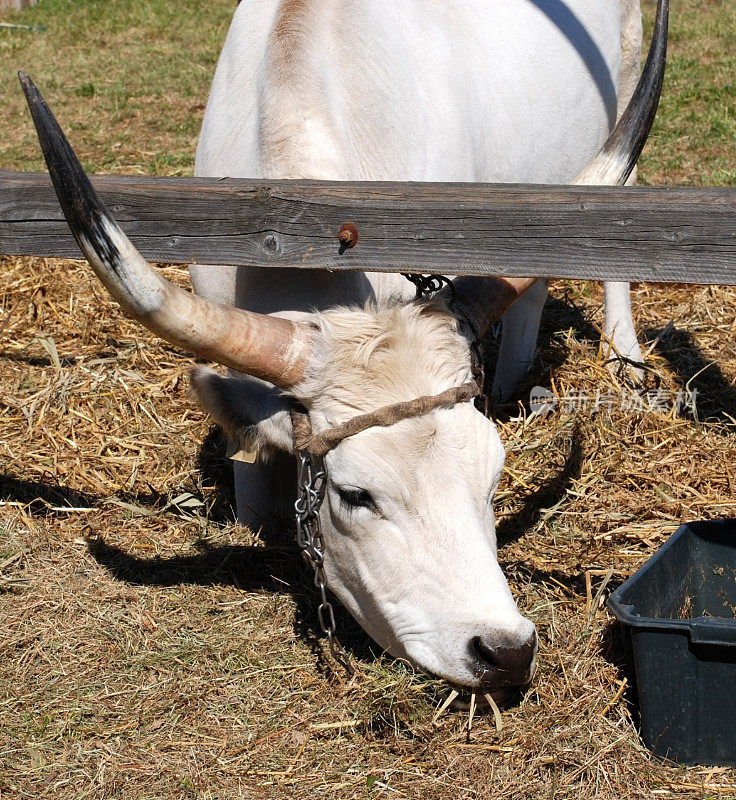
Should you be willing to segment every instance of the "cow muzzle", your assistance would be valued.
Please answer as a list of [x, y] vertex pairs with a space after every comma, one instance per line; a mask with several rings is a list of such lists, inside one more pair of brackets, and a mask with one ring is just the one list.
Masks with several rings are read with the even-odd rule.
[[494, 689], [510, 687], [524, 687], [529, 683], [533, 675], [538, 643], [536, 631], [532, 630], [531, 634], [519, 643], [506, 645], [497, 643], [489, 637], [478, 635], [471, 639], [468, 646], [469, 652], [474, 661], [474, 671], [479, 680], [481, 689]]

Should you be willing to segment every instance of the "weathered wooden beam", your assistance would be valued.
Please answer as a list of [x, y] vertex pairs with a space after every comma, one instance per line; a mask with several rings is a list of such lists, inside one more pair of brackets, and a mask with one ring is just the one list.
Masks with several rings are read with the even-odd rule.
[[[736, 284], [736, 189], [569, 187], [506, 185], [404, 183], [346, 183], [303, 181], [181, 179], [102, 176], [93, 180], [105, 203], [146, 258], [157, 262], [425, 272], [461, 275], [548, 276], [591, 279]], [[46, 174], [0, 172], [0, 254], [79, 257], [79, 252], [66, 227]], [[339, 254], [338, 230], [347, 221], [355, 222], [359, 238], [356, 246]]]

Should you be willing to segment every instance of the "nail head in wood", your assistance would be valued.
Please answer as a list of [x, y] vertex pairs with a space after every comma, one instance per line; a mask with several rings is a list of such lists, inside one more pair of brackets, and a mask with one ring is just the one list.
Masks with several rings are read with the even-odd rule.
[[340, 244], [340, 255], [348, 249], [353, 247], [357, 244], [358, 238], [358, 232], [355, 224], [351, 222], [347, 222], [341, 226], [338, 233], [338, 237]]

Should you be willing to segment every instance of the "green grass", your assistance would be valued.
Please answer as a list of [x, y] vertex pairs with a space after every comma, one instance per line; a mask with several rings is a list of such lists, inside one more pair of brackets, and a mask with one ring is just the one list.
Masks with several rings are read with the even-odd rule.
[[[709, 0], [705, 3], [694, 0], [678, 0], [671, 4], [671, 16], [667, 75], [656, 122], [641, 160], [640, 179], [644, 184], [736, 185], [736, 4], [731, 0]], [[645, 2], [646, 36], [651, 28], [655, 5]]]
[[[92, 171], [170, 175], [191, 175], [196, 142], [213, 71], [235, 4], [233, 0], [217, 0], [176, 3], [165, 0], [40, 0], [39, 5], [20, 14], [5, 13], [4, 20], [46, 27], [45, 33], [0, 28], [0, 168], [27, 170], [43, 168], [30, 121], [15, 75], [18, 69], [25, 69], [37, 83], [70, 133], [86, 167]], [[641, 162], [641, 182], [656, 184], [733, 185], [736, 180], [736, 4], [731, 0], [682, 0], [672, 3], [668, 71], [658, 118]], [[644, 2], [644, 14], [650, 28], [654, 3]]]
[[88, 171], [180, 175], [191, 174], [197, 137], [214, 68], [235, 4], [229, 0], [193, 0], [183, 3], [152, 0], [40, 0], [39, 5], [19, 14], [5, 13], [4, 21], [46, 27], [44, 32], [0, 28], [0, 117], [3, 126], [0, 141], [0, 168], [38, 171], [43, 165], [16, 74], [21, 68], [34, 79], [68, 131]]

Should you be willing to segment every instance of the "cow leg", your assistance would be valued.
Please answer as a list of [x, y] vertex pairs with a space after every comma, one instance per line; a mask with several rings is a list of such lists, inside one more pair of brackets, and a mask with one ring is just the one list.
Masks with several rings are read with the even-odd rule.
[[235, 305], [236, 295], [236, 278], [239, 267], [216, 265], [205, 265], [198, 264], [189, 266], [189, 275], [195, 294], [212, 302], [217, 302], [224, 305], [231, 306]]
[[[603, 350], [612, 372], [620, 374], [621, 364], [625, 365], [623, 372], [637, 382], [643, 378], [643, 369], [633, 366], [629, 362], [643, 363], [643, 359], [633, 322], [630, 292], [630, 284], [626, 282], [604, 282], [604, 335]], [[636, 184], [638, 171], [636, 167], [625, 184], [631, 186]]]
[[[604, 339], [603, 346], [604, 354], [612, 371], [619, 375], [622, 365], [626, 366], [623, 372], [637, 382], [643, 378], [643, 370], [631, 364], [630, 362], [641, 364], [643, 360], [634, 325], [631, 305], [630, 286], [629, 282], [604, 282]], [[636, 167], [625, 184], [631, 186], [636, 184], [638, 171]]]
[[[233, 464], [237, 519], [238, 523], [255, 531], [260, 530], [272, 514], [270, 492], [273, 464], [261, 462], [249, 463], [234, 460]], [[230, 306], [235, 305], [237, 267], [216, 265], [197, 265], [189, 265], [190, 279], [195, 293], [208, 300]], [[240, 444], [230, 440], [229, 451], [233, 452], [240, 449]]]
[[[605, 314], [604, 325], [604, 337], [610, 345], [610, 358], [614, 359], [619, 358], [641, 363], [642, 356], [634, 327], [632, 315], [629, 284], [624, 282], [606, 282], [604, 286]], [[642, 27], [640, 4], [639, 0], [621, 0], [621, 36], [622, 66], [617, 117], [621, 115], [634, 91], [639, 77], [641, 57]], [[637, 171], [635, 168], [625, 185], [635, 185], [637, 177]], [[634, 378], [640, 379], [643, 373], [640, 369], [628, 367]], [[619, 362], [613, 360], [610, 365], [614, 371], [618, 370]], [[604, 341], [604, 349], [608, 345]]]
[[547, 281], [540, 278], [502, 317], [502, 333], [492, 390], [494, 396], [502, 400], [507, 398], [512, 394], [531, 365], [535, 354], [537, 337], [542, 311], [547, 295]]
[[[270, 498], [270, 491], [272, 465], [260, 463], [247, 463], [234, 460], [233, 465], [237, 520], [239, 524], [248, 527], [255, 532], [266, 526], [271, 513]], [[231, 442], [230, 447], [236, 446]]]
[[640, 379], [644, 376], [641, 369], [631, 366], [629, 362], [642, 363], [643, 359], [635, 331], [632, 315], [629, 283], [623, 282], [604, 282], [605, 313], [604, 324], [604, 351], [610, 348], [607, 358], [612, 359], [611, 364], [613, 368], [617, 368], [616, 359], [622, 359], [624, 364], [629, 364], [628, 369], [636, 379]]

